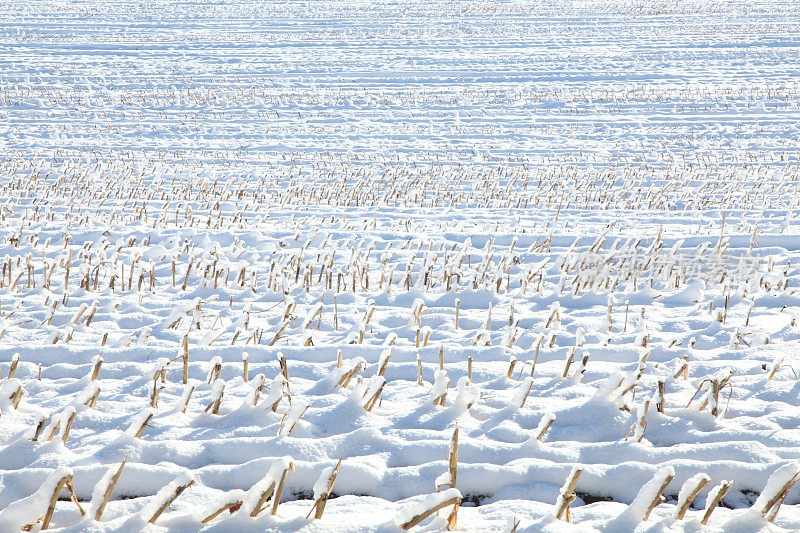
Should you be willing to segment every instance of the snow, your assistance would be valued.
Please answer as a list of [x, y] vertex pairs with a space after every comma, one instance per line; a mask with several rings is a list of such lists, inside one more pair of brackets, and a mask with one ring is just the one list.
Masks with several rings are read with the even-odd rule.
[[[4, 3], [0, 16], [0, 509], [4, 530], [41, 517], [55, 476], [71, 471], [80, 505], [94, 509], [113, 472], [129, 458], [99, 524], [61, 494], [49, 529], [57, 531], [397, 531], [394, 516], [432, 503], [437, 484], [449, 485], [448, 449], [458, 426], [459, 531], [499, 531], [518, 518], [518, 531], [800, 531], [800, 486], [791, 488], [772, 524], [762, 509], [795, 474], [799, 453], [800, 238], [798, 0], [633, 0], [308, 2], [231, 0], [212, 2], [38, 0]], [[280, 478], [289, 456], [293, 463], [277, 515], [227, 511], [203, 526], [200, 518]], [[321, 521], [305, 520], [321, 480], [341, 456], [341, 470]], [[581, 469], [569, 524], [554, 517], [554, 503], [573, 469]], [[196, 482], [151, 526], [144, 516], [188, 475]], [[705, 526], [700, 510], [724, 479], [734, 484]], [[646, 522], [639, 523], [660, 478], [675, 476]], [[682, 520], [674, 518], [680, 505], [705, 478], [711, 480]], [[655, 409], [659, 381], [665, 385], [663, 414]], [[445, 520], [431, 518], [418, 529], [442, 530]], [[183, 338], [188, 339], [188, 378], [183, 380]], [[218, 413], [205, 407], [220, 398]]]

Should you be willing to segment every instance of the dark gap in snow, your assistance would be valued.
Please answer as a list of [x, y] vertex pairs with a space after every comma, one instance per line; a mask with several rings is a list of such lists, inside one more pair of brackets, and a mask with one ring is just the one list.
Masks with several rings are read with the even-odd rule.
[[[290, 493], [287, 499], [282, 498], [282, 502], [291, 501], [314, 500], [314, 496], [312, 491], [299, 491]], [[339, 494], [335, 492], [331, 492], [327, 500], [332, 500], [344, 495], [348, 495], [360, 497], [372, 496], [369, 494], [355, 493]]]
[[[109, 501], [117, 501], [130, 500], [149, 497], [155, 495], [155, 493], [152, 494], [120, 495], [113, 494]], [[58, 501], [65, 502], [72, 501], [70, 496], [66, 492], [64, 489], [59, 496]], [[91, 497], [85, 498], [78, 496], [78, 501], [82, 503], [91, 503]]]
[[719, 502], [718, 506], [721, 507], [728, 509], [735, 509], [736, 507], [725, 502], [724, 499]]
[[575, 491], [576, 496], [582, 500], [586, 506], [587, 505], [598, 502], [603, 502], [614, 501], [612, 497], [596, 495], [582, 492]]
[[481, 503], [492, 496], [488, 494], [466, 494], [462, 496], [462, 501], [461, 505], [467, 507], [477, 507], [483, 504]]
[[[737, 495], [735, 491], [732, 491], [721, 501], [719, 505], [725, 508], [734, 509], [752, 506], [761, 493], [750, 489], [741, 489]], [[785, 503], [787, 504], [791, 504], [790, 500], [788, 497]]]

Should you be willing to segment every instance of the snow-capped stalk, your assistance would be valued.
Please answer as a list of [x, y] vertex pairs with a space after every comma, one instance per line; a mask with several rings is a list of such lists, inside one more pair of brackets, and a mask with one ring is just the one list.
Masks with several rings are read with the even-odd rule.
[[701, 490], [711, 482], [710, 477], [703, 473], [699, 473], [686, 480], [679, 491], [677, 504], [674, 517], [677, 521], [683, 519], [688, 509]]
[[773, 379], [776, 373], [780, 368], [784, 360], [784, 354], [778, 354], [774, 359], [772, 364], [772, 368], [770, 373], [768, 377], [768, 381]]
[[0, 523], [3, 530], [14, 531], [24, 530], [29, 531], [35, 527], [38, 522], [42, 522], [41, 531], [49, 528], [52, 517], [58, 497], [62, 489], [66, 488], [70, 495], [71, 500], [77, 505], [79, 512], [83, 515], [85, 513], [74, 494], [71, 483], [73, 472], [69, 467], [61, 467], [51, 472], [34, 494], [16, 500], [8, 504], [0, 513]]
[[687, 352], [684, 356], [683, 361], [674, 375], [675, 380], [680, 376], [685, 380], [689, 379], [688, 378], [689, 355]]
[[48, 507], [42, 519], [42, 523], [41, 530], [43, 531], [49, 528], [58, 498], [61, 491], [64, 488], [71, 482], [73, 475], [71, 470], [67, 473], [65, 473], [60, 470], [49, 476], [43, 485], [54, 485], [54, 486]]
[[182, 363], [182, 382], [185, 386], [188, 382], [188, 376], [189, 354], [189, 337], [187, 333], [182, 339], [182, 349], [181, 353]]
[[734, 368], [729, 368], [720, 370], [710, 377], [703, 379], [686, 406], [688, 408], [701, 391], [706, 391], [706, 394], [702, 396], [703, 402], [699, 409], [701, 411], [710, 406], [711, 414], [716, 417], [719, 413], [719, 395], [721, 390], [726, 386], [731, 388], [730, 381], [735, 372]]
[[285, 484], [285, 480], [289, 473], [295, 470], [294, 462], [290, 460], [288, 467], [284, 468], [281, 474], [280, 480], [278, 481], [273, 498], [273, 502], [270, 513], [274, 517], [277, 513], [278, 507], [280, 503]]
[[15, 378], [11, 378], [5, 383], [11, 383], [13, 391], [9, 396], [9, 400], [10, 400], [14, 409], [18, 409], [21, 402], [22, 397], [25, 391], [21, 383]]
[[538, 359], [540, 348], [542, 344], [545, 339], [545, 334], [541, 333], [539, 336], [536, 345], [534, 358], [532, 364], [531, 373], [531, 377], [533, 377]]
[[517, 362], [517, 358], [512, 355], [510, 356], [509, 357], [509, 366], [507, 370], [507, 378], [511, 379], [513, 374], [514, 369]]
[[220, 356], [214, 356], [211, 360], [212, 366], [207, 379], [207, 383], [210, 384], [219, 379], [221, 374], [222, 360]]
[[450, 446], [448, 452], [448, 472], [441, 475], [436, 479], [435, 486], [436, 491], [439, 492], [443, 486], [447, 485], [450, 488], [456, 488], [458, 453], [458, 437], [459, 431], [457, 427], [456, 427], [452, 436]]
[[287, 388], [290, 381], [289, 371], [288, 370], [288, 366], [286, 358], [283, 353], [279, 352], [278, 355], [279, 365], [282, 373], [284, 377]]
[[447, 519], [447, 530], [454, 530], [457, 526], [457, 512], [463, 497], [458, 489], [451, 488], [443, 491], [429, 495], [422, 501], [408, 509], [401, 510], [395, 518], [395, 522], [402, 530], [408, 530], [420, 523], [430, 516], [447, 507], [454, 506]]
[[[278, 435], [283, 434], [290, 437], [300, 420], [307, 410], [309, 406], [304, 400], [296, 400], [291, 406], [287, 412], [282, 418], [279, 428]], [[284, 434], [284, 429], [286, 430]]]
[[520, 524], [520, 519], [515, 516], [507, 517], [506, 527], [503, 533], [516, 533], [517, 530]]
[[657, 383], [657, 387], [656, 408], [659, 413], [664, 413], [665, 399], [665, 379], [660, 379]]
[[16, 353], [12, 356], [11, 360], [9, 372], [7, 378], [8, 379], [14, 378], [15, 373], [17, 369], [20, 359], [20, 353]]
[[38, 420], [36, 426], [35, 426], [33, 435], [30, 440], [34, 442], [38, 441], [39, 437], [40, 437], [43, 430], [49, 419], [49, 417], [45, 415], [41, 415]]
[[637, 525], [640, 521], [646, 521], [654, 508], [661, 503], [666, 500], [662, 494], [671, 481], [674, 479], [675, 475], [674, 469], [670, 466], [660, 468], [655, 474], [653, 478], [643, 486], [634, 500], [630, 505], [619, 517]]
[[788, 495], [789, 491], [800, 479], [800, 463], [794, 462], [783, 466], [774, 472], [770, 477], [761, 493], [752, 506], [752, 508], [763, 516], [770, 522], [774, 522], [781, 505]]
[[81, 403], [91, 409], [95, 408], [100, 392], [100, 388], [97, 384], [93, 383], [88, 385], [81, 394]]
[[433, 399], [433, 404], [436, 405], [444, 406], [446, 400], [449, 384], [450, 386], [450, 380], [445, 370], [436, 370], [432, 393]]
[[556, 419], [555, 414], [551, 413], [545, 413], [539, 423], [537, 427], [533, 432], [536, 433], [536, 441], [542, 441], [543, 439], [555, 420]]
[[328, 467], [324, 469], [314, 486], [314, 503], [306, 518], [309, 518], [313, 511], [315, 519], [321, 519], [328, 499], [335, 483], [341, 465], [342, 459], [341, 456], [335, 467]]
[[64, 446], [66, 446], [68, 438], [72, 428], [77, 413], [74, 407], [70, 406], [65, 409], [61, 416], [61, 439]]
[[550, 314], [545, 325], [545, 329], [549, 329], [551, 324], [554, 320], [559, 323], [561, 322], [561, 316], [560, 312], [561, 310], [559, 302], [554, 302], [550, 307]]
[[703, 517], [701, 520], [701, 524], [706, 525], [713, 512], [724, 497], [731, 489], [734, 485], [734, 481], [723, 481], [710, 490], [706, 500], [706, 505]]
[[379, 376], [373, 376], [370, 380], [370, 384], [364, 395], [365, 400], [363, 404], [364, 409], [370, 412], [374, 409], [375, 405], [380, 401], [381, 394], [385, 385], [386, 381], [383, 376], [377, 375]]
[[569, 372], [571, 366], [574, 360], [575, 352], [575, 348], [573, 347], [569, 349], [564, 369], [562, 374], [562, 378], [566, 378]]
[[195, 479], [190, 472], [185, 472], [156, 493], [148, 503], [144, 506], [140, 512], [140, 517], [147, 523], [154, 524], [164, 511], [187, 489], [195, 483]]
[[226, 383], [221, 378], [217, 378], [212, 385], [212, 399], [206, 408], [204, 412], [210, 412], [213, 414], [219, 414], [219, 411], [224, 394]]
[[136, 438], [141, 438], [144, 430], [154, 416], [154, 412], [151, 408], [147, 408], [136, 416], [126, 432], [130, 435]]
[[226, 511], [234, 512], [240, 508], [244, 500], [244, 491], [240, 490], [234, 490], [226, 493], [214, 500], [206, 507], [204, 512], [200, 516], [200, 522], [204, 524], [209, 522], [221, 514]]
[[521, 409], [525, 406], [526, 401], [531, 391], [534, 384], [533, 378], [527, 375], [521, 386], [515, 395], [514, 404]]
[[93, 491], [90, 507], [90, 513], [95, 521], [100, 521], [105, 508], [120, 477], [128, 458], [127, 455], [116, 470], [111, 466], [96, 485]]
[[641, 442], [647, 425], [647, 413], [650, 404], [650, 400], [647, 400], [643, 405], [638, 408], [637, 413], [637, 420], [631, 427], [626, 435], [625, 439], [626, 441], [632, 432], [638, 443]]
[[[342, 371], [338, 374], [340, 376], [337, 382], [337, 387], [347, 388], [351, 380], [366, 366], [366, 362], [361, 358], [355, 358], [357, 359], [344, 361], [341, 367]], [[278, 374], [283, 380], [285, 384], [285, 378], [283, 378], [282, 374]], [[273, 381], [273, 388], [275, 385], [275, 381]], [[272, 393], [272, 389], [270, 389], [270, 393]], [[277, 381], [278, 377], [275, 378]]]
[[576, 495], [574, 491], [581, 474], [582, 470], [577, 468], [573, 468], [570, 473], [561, 489], [555, 504], [556, 508], [556, 512], [555, 515], [557, 519], [571, 522], [570, 508], [569, 507], [572, 501], [576, 500]]
[[157, 407], [158, 399], [160, 388], [157, 379], [157, 374], [152, 381], [151, 389], [150, 402], [150, 407], [155, 408]]
[[338, 299], [337, 295], [334, 295], [334, 331], [338, 331]]
[[273, 504], [271, 514], [275, 515], [279, 504], [284, 482], [286, 476], [295, 469], [294, 463], [290, 457], [286, 456], [280, 458], [271, 465], [265, 476], [250, 488], [243, 498], [242, 511], [248, 513], [250, 517], [255, 517], [263, 511], [265, 505], [271, 496], [273, 497]]
[[187, 407], [194, 389], [194, 385], [189, 385], [187, 384], [178, 403], [178, 405], [180, 412], [185, 414]]
[[377, 375], [384, 376], [386, 369], [391, 358], [391, 348], [386, 348], [388, 349], [383, 350], [380, 357], [378, 364], [378, 370]]

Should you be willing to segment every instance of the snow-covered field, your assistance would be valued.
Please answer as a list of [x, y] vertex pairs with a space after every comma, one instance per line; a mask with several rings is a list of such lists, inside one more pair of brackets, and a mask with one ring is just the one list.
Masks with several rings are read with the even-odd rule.
[[713, 531], [800, 530], [800, 365], [800, 222], [800, 2], [714, 0], [380, 1], [309, 0], [178, 2], [176, 1], [0, 1], [0, 532], [46, 529], [64, 531], [394, 531], [436, 504], [448, 504], [414, 530], [514, 531]]

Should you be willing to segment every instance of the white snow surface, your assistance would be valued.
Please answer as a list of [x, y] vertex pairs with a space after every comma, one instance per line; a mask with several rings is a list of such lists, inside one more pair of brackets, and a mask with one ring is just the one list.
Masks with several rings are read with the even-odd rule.
[[[760, 510], [797, 474], [800, 455], [800, 223], [800, 39], [800, 0], [548, 0], [220, 1], [37, 0], [0, 4], [0, 531], [15, 531], [43, 516], [59, 478], [71, 473], [77, 498], [90, 515], [122, 459], [129, 457], [100, 522], [84, 516], [62, 490], [49, 529], [62, 532], [398, 531], [396, 519], [456, 492], [464, 497], [456, 528], [466, 531], [527, 531], [800, 531], [800, 485], [790, 489], [773, 524]], [[258, 490], [279, 479], [291, 459], [296, 469], [287, 475], [277, 515], [246, 513]], [[553, 504], [572, 469], [582, 469], [569, 523], [556, 519]], [[321, 479], [343, 458], [322, 519], [306, 519]], [[452, 436], [459, 427], [457, 485], [439, 493]], [[705, 503], [724, 479], [734, 484], [706, 525], [700, 524]], [[152, 525], [144, 522], [178, 483], [196, 480]], [[674, 520], [676, 508], [702, 475], [711, 478], [681, 521]], [[662, 479], [675, 476], [646, 522], [640, 521]], [[214, 508], [241, 500], [248, 504], [201, 524]], [[417, 530], [443, 530], [445, 511], [419, 525]], [[189, 345], [188, 383], [183, 382], [183, 338]], [[655, 407], [659, 380], [665, 383], [663, 414]], [[218, 415], [204, 409], [222, 393]], [[624, 439], [639, 416], [647, 416], [643, 426]], [[553, 419], [542, 442], [534, 437]], [[222, 374], [209, 384], [215, 362]]]

